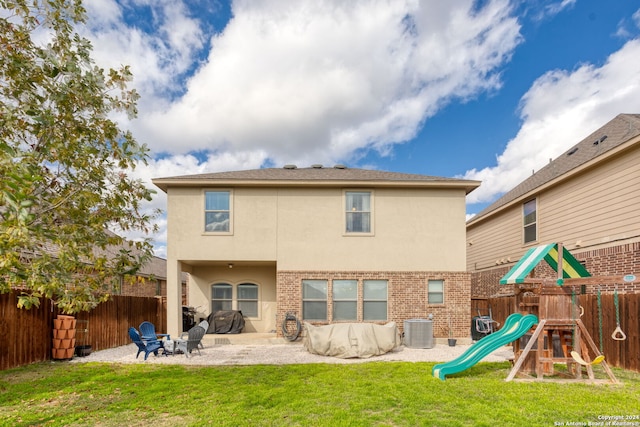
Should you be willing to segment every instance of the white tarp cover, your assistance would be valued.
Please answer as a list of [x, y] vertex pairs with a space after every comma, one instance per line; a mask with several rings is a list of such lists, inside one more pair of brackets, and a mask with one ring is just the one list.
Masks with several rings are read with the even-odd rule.
[[384, 325], [365, 323], [345, 323], [317, 326], [304, 322], [306, 333], [303, 343], [305, 347], [310, 353], [341, 358], [367, 358], [386, 353], [400, 346], [400, 336], [395, 322], [390, 322]]

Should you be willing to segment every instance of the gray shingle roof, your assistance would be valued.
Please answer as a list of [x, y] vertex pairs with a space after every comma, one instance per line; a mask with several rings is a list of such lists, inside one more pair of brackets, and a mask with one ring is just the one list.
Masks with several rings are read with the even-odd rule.
[[534, 174], [519, 184], [473, 218], [468, 224], [471, 224], [504, 206], [580, 166], [595, 159], [603, 154], [635, 137], [640, 135], [640, 114], [620, 114], [609, 122], [588, 136]]
[[384, 184], [422, 184], [464, 187], [468, 193], [478, 186], [479, 182], [475, 181], [424, 175], [340, 167], [311, 167], [307, 168], [285, 167], [283, 168], [269, 168], [250, 170], [212, 173], [178, 176], [154, 179], [153, 183], [165, 191], [170, 186], [183, 186], [211, 184], [220, 184], [231, 185], [238, 184], [251, 185], [259, 182], [265, 185], [290, 185], [294, 184], [311, 186], [324, 184], [355, 183], [367, 183], [371, 185]]

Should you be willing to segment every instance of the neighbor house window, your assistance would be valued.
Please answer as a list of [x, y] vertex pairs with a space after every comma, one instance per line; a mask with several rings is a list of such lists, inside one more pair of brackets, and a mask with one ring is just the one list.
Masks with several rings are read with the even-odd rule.
[[232, 310], [233, 292], [232, 285], [224, 283], [220, 283], [212, 285], [212, 312], [214, 313], [221, 310]]
[[363, 320], [387, 320], [387, 280], [363, 280]]
[[523, 213], [524, 235], [524, 243], [528, 243], [533, 242], [537, 240], [537, 207], [536, 198], [527, 202], [523, 206]]
[[258, 317], [258, 286], [254, 284], [245, 283], [237, 285], [237, 304], [238, 308], [242, 313], [244, 317]]
[[371, 205], [372, 193], [368, 191], [345, 191], [346, 233], [371, 233]]
[[217, 232], [228, 233], [231, 229], [230, 225], [231, 219], [230, 211], [231, 201], [231, 191], [205, 191], [205, 232]]
[[358, 280], [334, 280], [332, 288], [333, 304], [333, 320], [357, 320]]
[[428, 304], [444, 304], [444, 284], [443, 280], [428, 280]]
[[327, 320], [327, 280], [303, 280], [302, 283], [303, 311], [303, 319], [308, 320]]

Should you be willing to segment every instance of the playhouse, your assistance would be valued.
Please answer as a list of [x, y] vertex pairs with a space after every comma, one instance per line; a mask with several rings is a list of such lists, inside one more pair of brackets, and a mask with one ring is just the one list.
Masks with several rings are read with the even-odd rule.
[[[578, 293], [584, 285], [630, 283], [636, 281], [636, 275], [592, 277], [583, 265], [575, 259], [560, 242], [531, 248], [500, 281], [501, 285], [515, 284], [516, 294], [515, 307], [500, 329], [479, 340], [460, 356], [448, 362], [434, 365], [431, 375], [442, 380], [447, 376], [470, 368], [492, 352], [509, 343], [513, 343], [514, 363], [506, 381], [511, 381], [518, 375], [520, 379], [562, 381], [583, 381], [593, 383], [607, 382], [619, 383], [581, 319], [582, 308], [578, 303]], [[557, 274], [555, 279], [534, 277], [534, 269], [543, 259]], [[612, 340], [625, 341], [626, 336], [620, 327], [618, 306], [616, 301], [616, 316], [617, 326], [611, 335]], [[601, 366], [607, 379], [596, 378], [593, 366]], [[600, 334], [599, 343], [603, 342], [601, 307], [599, 303]], [[555, 370], [558, 364], [566, 365], [566, 370]], [[525, 297], [538, 296], [537, 303]], [[586, 379], [582, 374], [586, 368]]]
[[[512, 381], [516, 376], [544, 381], [544, 376], [580, 381], [617, 383], [615, 376], [580, 318], [582, 309], [576, 301], [582, 285], [621, 283], [635, 280], [635, 275], [594, 277], [559, 243], [555, 243], [531, 248], [507, 274], [501, 279], [500, 284], [514, 284], [516, 291], [516, 311], [532, 313], [537, 311], [538, 322], [531, 334], [513, 342], [515, 361], [506, 381]], [[544, 260], [557, 274], [556, 279], [531, 277], [534, 267]], [[592, 368], [597, 365], [601, 366], [609, 380], [596, 379]], [[619, 325], [612, 335], [613, 339], [622, 340], [626, 338]], [[540, 298], [537, 304], [525, 302], [523, 296], [536, 295]], [[556, 364], [566, 364], [567, 370], [560, 372], [555, 369]], [[586, 369], [587, 378], [583, 378], [583, 369]]]

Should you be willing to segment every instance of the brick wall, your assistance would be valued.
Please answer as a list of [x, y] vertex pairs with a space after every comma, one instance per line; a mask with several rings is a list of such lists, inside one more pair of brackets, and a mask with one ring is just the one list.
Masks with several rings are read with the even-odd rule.
[[[451, 318], [452, 336], [458, 338], [467, 338], [470, 334], [470, 274], [465, 272], [368, 272], [346, 271], [278, 271], [277, 276], [277, 300], [278, 310], [277, 321], [279, 326], [287, 312], [293, 312], [302, 322], [302, 280], [307, 279], [328, 280], [327, 321], [311, 322], [316, 325], [332, 323], [332, 312], [331, 289], [333, 280], [358, 280], [359, 284], [358, 301], [362, 301], [362, 281], [367, 280], [388, 280], [387, 321], [374, 322], [382, 324], [393, 320], [402, 332], [405, 320], [418, 318], [427, 319], [430, 313], [434, 315], [434, 337], [448, 337], [449, 316]], [[444, 304], [428, 305], [427, 300], [427, 280], [444, 280]], [[358, 319], [362, 319], [362, 304], [358, 303]], [[278, 334], [282, 333], [278, 327]]]
[[471, 273], [471, 294], [473, 298], [487, 298], [501, 293], [505, 291], [505, 286], [499, 284], [500, 279], [509, 271], [511, 267], [500, 266], [492, 269], [475, 272]]
[[166, 281], [160, 281], [160, 293], [158, 293], [158, 279], [151, 280], [147, 278], [138, 278], [135, 280], [125, 280], [122, 286], [122, 290], [120, 295], [144, 297], [166, 296]]
[[[640, 241], [601, 249], [588, 250], [580, 252], [576, 249], [572, 250], [571, 254], [584, 265], [592, 276], [604, 276], [634, 274], [638, 275], [639, 281], [632, 283], [586, 285], [586, 294], [594, 294], [599, 289], [604, 293], [609, 293], [616, 290], [620, 293], [640, 293]], [[499, 285], [499, 281], [508, 271], [512, 266], [480, 271], [471, 273], [471, 293], [473, 297], [484, 298], [501, 295], [509, 291], [512, 287]], [[554, 279], [558, 274], [545, 262], [541, 261], [534, 270], [534, 277]]]

